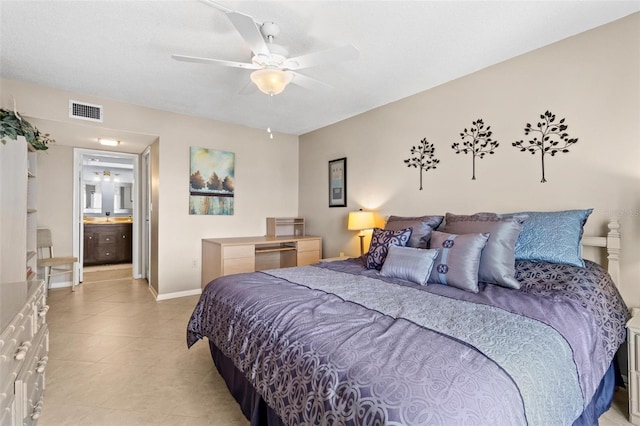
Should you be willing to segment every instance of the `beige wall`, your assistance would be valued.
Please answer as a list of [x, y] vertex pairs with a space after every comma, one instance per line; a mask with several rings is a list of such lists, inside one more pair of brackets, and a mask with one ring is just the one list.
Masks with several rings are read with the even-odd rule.
[[[182, 292], [197, 292], [200, 288], [201, 238], [264, 235], [266, 230], [265, 218], [269, 216], [297, 216], [298, 196], [298, 140], [296, 136], [277, 134], [275, 140], [268, 140], [265, 131], [199, 118], [186, 116], [44, 87], [18, 81], [2, 79], [0, 83], [2, 107], [13, 107], [11, 97], [15, 97], [20, 112], [27, 116], [65, 122], [76, 122], [68, 117], [68, 99], [103, 105], [105, 120], [100, 127], [158, 136], [158, 145], [152, 153], [155, 186], [154, 199], [153, 229], [158, 233], [151, 245], [157, 244], [157, 258], [152, 261], [152, 276], [157, 266], [157, 291], [160, 296], [178, 295]], [[236, 152], [236, 182], [235, 214], [231, 216], [197, 216], [188, 214], [188, 200], [189, 146], [194, 146]], [[56, 215], [40, 215], [40, 223], [48, 222], [55, 230], [56, 244], [71, 247], [71, 206], [72, 189], [70, 148], [56, 146], [40, 156], [39, 193], [43, 195], [43, 202], [53, 202], [49, 194], [56, 194], [69, 202], [69, 212], [64, 205]], [[198, 267], [192, 267], [195, 259]], [[82, 125], [91, 125], [83, 120]]]
[[[559, 210], [591, 207], [595, 209], [586, 226], [586, 234], [603, 234], [610, 217], [616, 215], [620, 219], [623, 244], [621, 293], [630, 306], [640, 306], [640, 162], [640, 13], [502, 63], [465, 77], [300, 137], [300, 215], [307, 217], [309, 232], [324, 235], [324, 256], [336, 256], [341, 251], [354, 254], [359, 252], [357, 234], [346, 230], [347, 212], [360, 208], [374, 209], [382, 216], [393, 214], [406, 215], [465, 213], [481, 211]], [[539, 115], [548, 109], [565, 119], [569, 135], [580, 139], [567, 153], [548, 158], [546, 166], [547, 183], [540, 183], [540, 158], [511, 147], [512, 142], [525, 138], [523, 128], [527, 122], [536, 123]], [[456, 154], [451, 148], [452, 143], [460, 141], [459, 133], [480, 117], [489, 125], [500, 145], [495, 154], [477, 161], [477, 180], [471, 181], [471, 155]], [[348, 182], [348, 208], [328, 208], [327, 161], [347, 156]], [[403, 160], [410, 158], [410, 149], [425, 137], [436, 146], [436, 157], [441, 160], [439, 167], [424, 174], [424, 191], [419, 191], [419, 171], [405, 166]]]
[[[37, 223], [39, 227], [46, 227], [51, 229], [54, 246], [54, 253], [58, 256], [70, 256], [73, 252], [73, 244], [71, 236], [73, 232], [73, 147], [54, 144], [45, 152], [37, 152], [38, 161], [36, 178], [38, 202]], [[71, 280], [70, 275], [59, 275], [51, 277], [51, 284], [54, 288], [59, 282], [70, 284]]]

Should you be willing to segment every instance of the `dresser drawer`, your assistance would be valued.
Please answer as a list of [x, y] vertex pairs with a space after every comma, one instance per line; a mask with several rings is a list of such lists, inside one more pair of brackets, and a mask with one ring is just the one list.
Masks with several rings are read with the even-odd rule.
[[96, 248], [95, 253], [95, 258], [99, 261], [106, 261], [113, 260], [118, 258], [117, 253], [118, 248], [116, 244], [105, 244], [100, 246]]
[[43, 402], [43, 396], [45, 385], [45, 371], [48, 360], [49, 334], [46, 325], [44, 325], [34, 340], [34, 345], [29, 358], [25, 361], [25, 365], [15, 381], [16, 412], [21, 424], [30, 424], [39, 418]]
[[303, 266], [313, 264], [320, 261], [319, 251], [307, 251], [305, 252], [297, 252], [297, 266]]
[[228, 259], [224, 260], [224, 269], [223, 274], [228, 275], [241, 273], [254, 272], [255, 270], [255, 261], [253, 257], [251, 258], [246, 258]]
[[49, 307], [46, 302], [46, 292], [42, 286], [35, 296], [33, 303], [35, 315], [34, 324], [34, 335], [37, 334], [40, 329], [46, 322], [46, 317]]
[[7, 425], [15, 425], [15, 398], [13, 392], [9, 394], [0, 394], [0, 425], [4, 426]]
[[224, 247], [223, 254], [223, 259], [242, 258], [248, 258], [255, 259], [255, 245], [238, 245], [236, 246], [228, 246]]
[[117, 240], [118, 234], [115, 232], [105, 232], [97, 234], [98, 243], [101, 244], [115, 244]]
[[304, 241], [298, 241], [297, 244], [297, 251], [299, 252], [314, 251], [319, 251], [320, 249], [320, 240], [306, 240]]
[[[12, 384], [29, 353], [32, 346], [34, 310], [31, 304], [27, 303], [5, 330], [0, 338], [0, 383], [4, 386], [9, 383]], [[8, 389], [0, 389], [1, 393]]]

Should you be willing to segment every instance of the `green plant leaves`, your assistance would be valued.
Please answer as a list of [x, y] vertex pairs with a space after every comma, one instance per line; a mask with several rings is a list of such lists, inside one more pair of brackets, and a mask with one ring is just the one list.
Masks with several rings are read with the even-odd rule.
[[16, 140], [18, 136], [24, 136], [28, 143], [29, 143], [37, 150], [47, 150], [50, 143], [55, 143], [55, 140], [51, 139], [49, 134], [43, 134], [36, 128], [23, 118], [22, 118], [13, 111], [5, 109], [0, 109], [0, 139], [4, 145], [7, 138]]

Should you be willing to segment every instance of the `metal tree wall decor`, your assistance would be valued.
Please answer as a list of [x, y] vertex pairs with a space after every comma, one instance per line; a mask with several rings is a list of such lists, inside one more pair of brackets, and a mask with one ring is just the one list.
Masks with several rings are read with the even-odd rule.
[[578, 138], [569, 138], [569, 135], [565, 132], [568, 127], [565, 123], [565, 118], [563, 118], [556, 124], [555, 122], [556, 116], [549, 111], [547, 111], [539, 116], [542, 121], [538, 122], [535, 128], [528, 122], [524, 130], [525, 135], [534, 134], [534, 138], [526, 142], [522, 140], [511, 143], [513, 147], [519, 148], [521, 152], [529, 151], [534, 156], [536, 151], [540, 151], [541, 157], [542, 178], [541, 183], [546, 182], [545, 175], [545, 155], [555, 156], [557, 152], [566, 153], [570, 152], [568, 147], [578, 142]]
[[472, 180], [476, 180], [475, 172], [476, 168], [476, 157], [481, 159], [484, 158], [485, 154], [494, 154], [494, 150], [499, 146], [499, 143], [491, 138], [492, 132], [490, 126], [484, 127], [484, 123], [482, 119], [478, 119], [472, 122], [472, 127], [468, 129], [466, 127], [460, 135], [462, 140], [462, 145], [458, 142], [452, 144], [452, 149], [456, 150], [456, 154], [463, 153], [465, 154], [472, 153]]
[[410, 151], [411, 155], [415, 156], [411, 158], [403, 161], [409, 167], [420, 168], [420, 190], [423, 190], [422, 177], [423, 171], [427, 171], [431, 169], [435, 169], [437, 164], [441, 161], [433, 157], [435, 149], [434, 145], [429, 143], [424, 137], [418, 146], [413, 146]]

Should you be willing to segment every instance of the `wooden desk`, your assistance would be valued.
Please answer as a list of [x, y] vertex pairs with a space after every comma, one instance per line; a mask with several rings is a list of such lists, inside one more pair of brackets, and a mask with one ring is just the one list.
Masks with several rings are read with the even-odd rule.
[[202, 239], [202, 267], [201, 284], [203, 289], [211, 281], [217, 277], [226, 275], [287, 267], [308, 265], [319, 262], [322, 257], [322, 238], [318, 236], [259, 236], [257, 237], [218, 238]]

